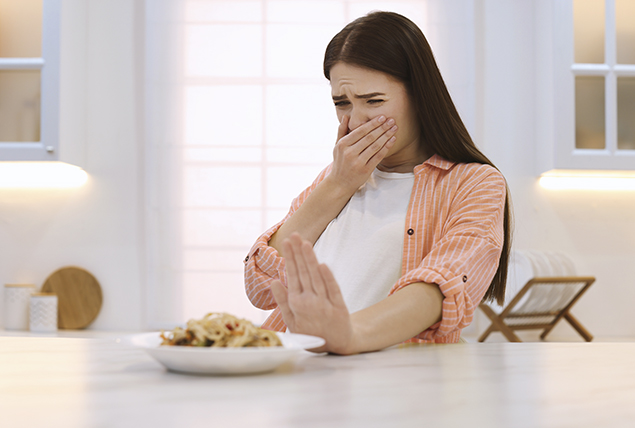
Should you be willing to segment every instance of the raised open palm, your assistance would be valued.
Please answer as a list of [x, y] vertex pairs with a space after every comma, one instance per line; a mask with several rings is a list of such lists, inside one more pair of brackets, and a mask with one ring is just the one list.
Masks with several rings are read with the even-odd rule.
[[298, 233], [294, 233], [282, 243], [286, 267], [288, 288], [284, 287], [280, 281], [274, 280], [271, 286], [272, 291], [281, 311], [284, 321], [291, 332], [306, 334], [322, 337], [326, 340], [325, 347], [315, 351], [324, 351], [345, 354], [351, 347], [353, 336], [353, 331], [350, 314], [343, 299], [339, 286], [329, 268], [323, 264], [319, 264], [310, 242], [303, 240]]

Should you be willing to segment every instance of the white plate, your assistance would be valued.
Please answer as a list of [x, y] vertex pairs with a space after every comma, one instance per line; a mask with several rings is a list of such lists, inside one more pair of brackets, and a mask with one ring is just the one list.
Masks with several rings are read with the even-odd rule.
[[280, 347], [261, 347], [227, 348], [168, 346], [161, 346], [160, 332], [154, 332], [127, 336], [119, 342], [143, 349], [169, 370], [180, 372], [202, 374], [242, 374], [261, 373], [271, 371], [285, 363], [291, 361], [301, 350], [321, 347], [326, 342], [322, 338], [300, 334], [286, 333], [276, 333], [284, 345]]

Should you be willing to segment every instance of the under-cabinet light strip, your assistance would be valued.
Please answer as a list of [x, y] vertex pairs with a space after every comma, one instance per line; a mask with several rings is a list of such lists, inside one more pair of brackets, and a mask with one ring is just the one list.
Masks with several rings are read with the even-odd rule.
[[614, 172], [587, 171], [583, 172], [565, 172], [547, 173], [540, 177], [539, 183], [544, 188], [552, 190], [581, 190], [604, 191], [635, 191], [635, 172]]
[[13, 188], [74, 188], [82, 186], [87, 181], [88, 175], [84, 170], [76, 166], [61, 162], [0, 162], [0, 188], [8, 189]]

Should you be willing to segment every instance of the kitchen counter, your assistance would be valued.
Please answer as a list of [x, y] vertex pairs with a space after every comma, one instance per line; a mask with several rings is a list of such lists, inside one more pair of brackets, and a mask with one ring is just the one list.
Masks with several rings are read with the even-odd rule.
[[5, 427], [289, 427], [505, 427], [631, 427], [635, 417], [635, 343], [498, 343], [394, 347], [384, 351], [345, 357], [303, 352], [294, 363], [267, 374], [227, 377], [185, 375], [169, 372], [142, 350], [127, 347], [110, 338], [91, 339], [54, 337], [0, 337], [0, 426]]

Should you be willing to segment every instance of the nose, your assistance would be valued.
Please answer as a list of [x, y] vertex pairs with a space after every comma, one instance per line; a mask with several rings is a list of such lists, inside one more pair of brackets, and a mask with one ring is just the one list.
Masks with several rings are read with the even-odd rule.
[[349, 124], [349, 132], [355, 129], [363, 124], [369, 120], [368, 116], [363, 112], [358, 109], [352, 109], [349, 113], [350, 117]]

